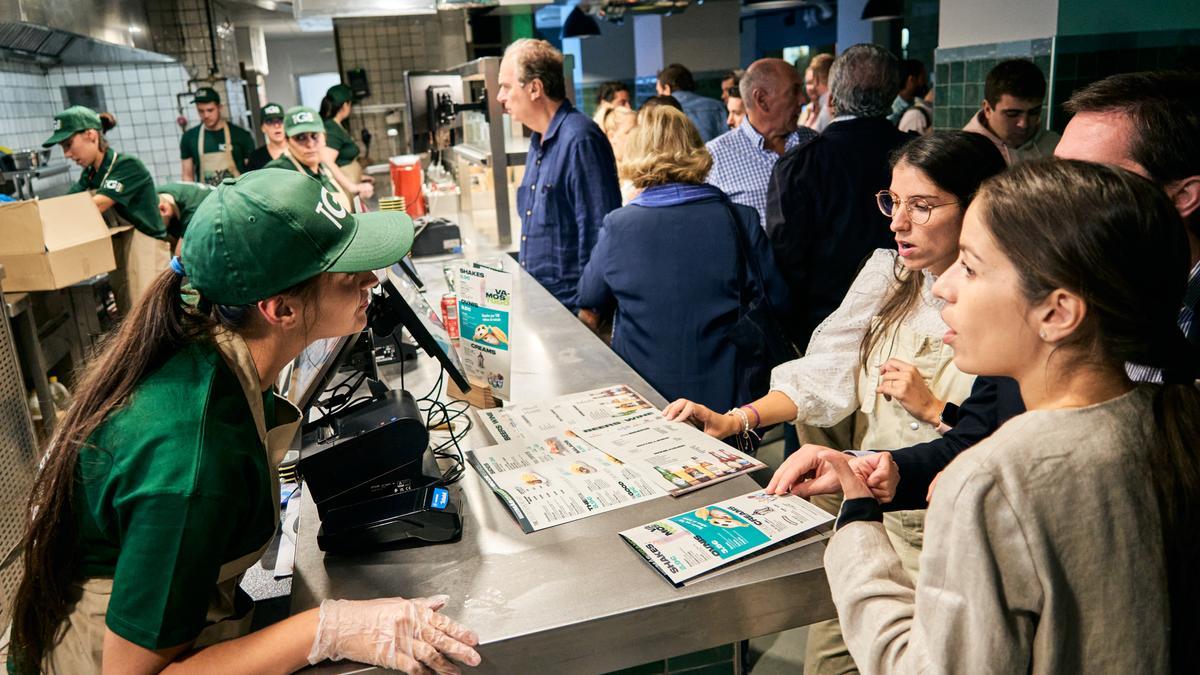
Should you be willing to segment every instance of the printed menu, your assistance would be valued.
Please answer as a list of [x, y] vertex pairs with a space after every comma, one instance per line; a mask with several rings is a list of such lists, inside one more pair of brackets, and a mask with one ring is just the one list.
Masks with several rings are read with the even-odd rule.
[[776, 496], [760, 490], [620, 532], [620, 536], [649, 564], [673, 585], [679, 587], [741, 561], [758, 559], [825, 539], [835, 517], [798, 496], [788, 495]]
[[761, 462], [687, 424], [666, 421], [659, 410], [629, 386], [619, 385], [557, 398], [547, 402], [480, 411], [480, 417], [500, 444], [466, 452], [466, 458], [527, 533], [664, 495], [680, 495], [766, 466]]

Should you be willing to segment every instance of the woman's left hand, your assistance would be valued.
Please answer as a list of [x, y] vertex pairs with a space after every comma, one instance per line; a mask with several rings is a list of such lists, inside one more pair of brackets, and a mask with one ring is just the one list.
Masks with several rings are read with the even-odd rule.
[[843, 495], [846, 500], [860, 498], [875, 498], [867, 482], [867, 476], [857, 472], [851, 465], [852, 457], [836, 450], [823, 450], [818, 453], [818, 458], [826, 463], [826, 471], [835, 474], [841, 484]]
[[374, 187], [373, 182], [365, 181], [358, 183], [358, 196], [363, 199], [370, 199], [374, 193]]
[[876, 392], [884, 395], [887, 400], [894, 399], [907, 411], [916, 418], [936, 426], [946, 403], [934, 396], [917, 368], [911, 364], [892, 358], [881, 366], [882, 378]]

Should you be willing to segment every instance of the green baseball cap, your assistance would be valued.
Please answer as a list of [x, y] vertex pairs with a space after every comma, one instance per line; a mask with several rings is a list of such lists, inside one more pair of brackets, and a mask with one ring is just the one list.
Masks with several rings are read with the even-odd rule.
[[214, 89], [210, 87], [202, 87], [197, 90], [193, 103], [221, 103], [221, 98], [218, 92]]
[[311, 108], [300, 106], [296, 106], [287, 111], [284, 118], [285, 134], [290, 137], [307, 132], [325, 133], [325, 128], [322, 120], [316, 111]]
[[326, 96], [329, 97], [336, 106], [340, 106], [347, 102], [352, 102], [354, 98], [353, 90], [347, 85], [340, 83], [331, 87], [327, 91]]
[[54, 133], [43, 143], [43, 147], [51, 147], [58, 144], [79, 132], [89, 129], [102, 130], [101, 119], [95, 111], [87, 107], [78, 105], [70, 107], [54, 116]]
[[282, 120], [284, 117], [284, 110], [280, 104], [274, 103], [268, 103], [260, 109], [260, 118], [263, 122], [277, 120]]
[[350, 214], [319, 181], [298, 172], [284, 169], [266, 168], [225, 180], [196, 210], [183, 241], [182, 264], [192, 286], [212, 303], [244, 306], [275, 295], [323, 272], [361, 272], [389, 267], [409, 252], [413, 237], [413, 222], [405, 213], [385, 212]]

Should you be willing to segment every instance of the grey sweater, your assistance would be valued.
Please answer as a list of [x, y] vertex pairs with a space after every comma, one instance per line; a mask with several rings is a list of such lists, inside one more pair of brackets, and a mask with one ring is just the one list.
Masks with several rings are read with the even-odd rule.
[[1150, 480], [1143, 467], [1147, 439], [1152, 436], [1151, 387], [1143, 385], [1116, 399], [1079, 409], [1027, 412], [1009, 421], [991, 437], [957, 457], [940, 478], [928, 512], [919, 579], [914, 589], [880, 523], [854, 522], [839, 530], [828, 545], [824, 562], [848, 648], [863, 673], [1160, 673], [1169, 668], [1169, 609], [1159, 515]]

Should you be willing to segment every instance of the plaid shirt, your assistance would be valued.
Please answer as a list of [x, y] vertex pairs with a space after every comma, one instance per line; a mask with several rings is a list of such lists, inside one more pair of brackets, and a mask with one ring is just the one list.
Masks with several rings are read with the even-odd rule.
[[[1178, 324], [1185, 337], [1194, 344], [1200, 343], [1200, 334], [1195, 331], [1195, 320], [1197, 311], [1200, 311], [1200, 262], [1191, 269], [1183, 303], [1178, 316]], [[1126, 373], [1133, 381], [1159, 383], [1163, 382], [1162, 372], [1156, 368], [1149, 366], [1131, 363], [1126, 363]]]
[[[731, 130], [708, 142], [706, 146], [713, 159], [713, 165], [706, 181], [725, 192], [733, 202], [754, 208], [759, 213], [759, 225], [766, 228], [767, 191], [772, 171], [780, 156], [773, 151], [764, 147], [764, 137], [755, 130], [747, 118], [737, 129]], [[816, 132], [806, 127], [801, 127], [787, 136], [785, 144], [785, 152], [816, 136]]]

